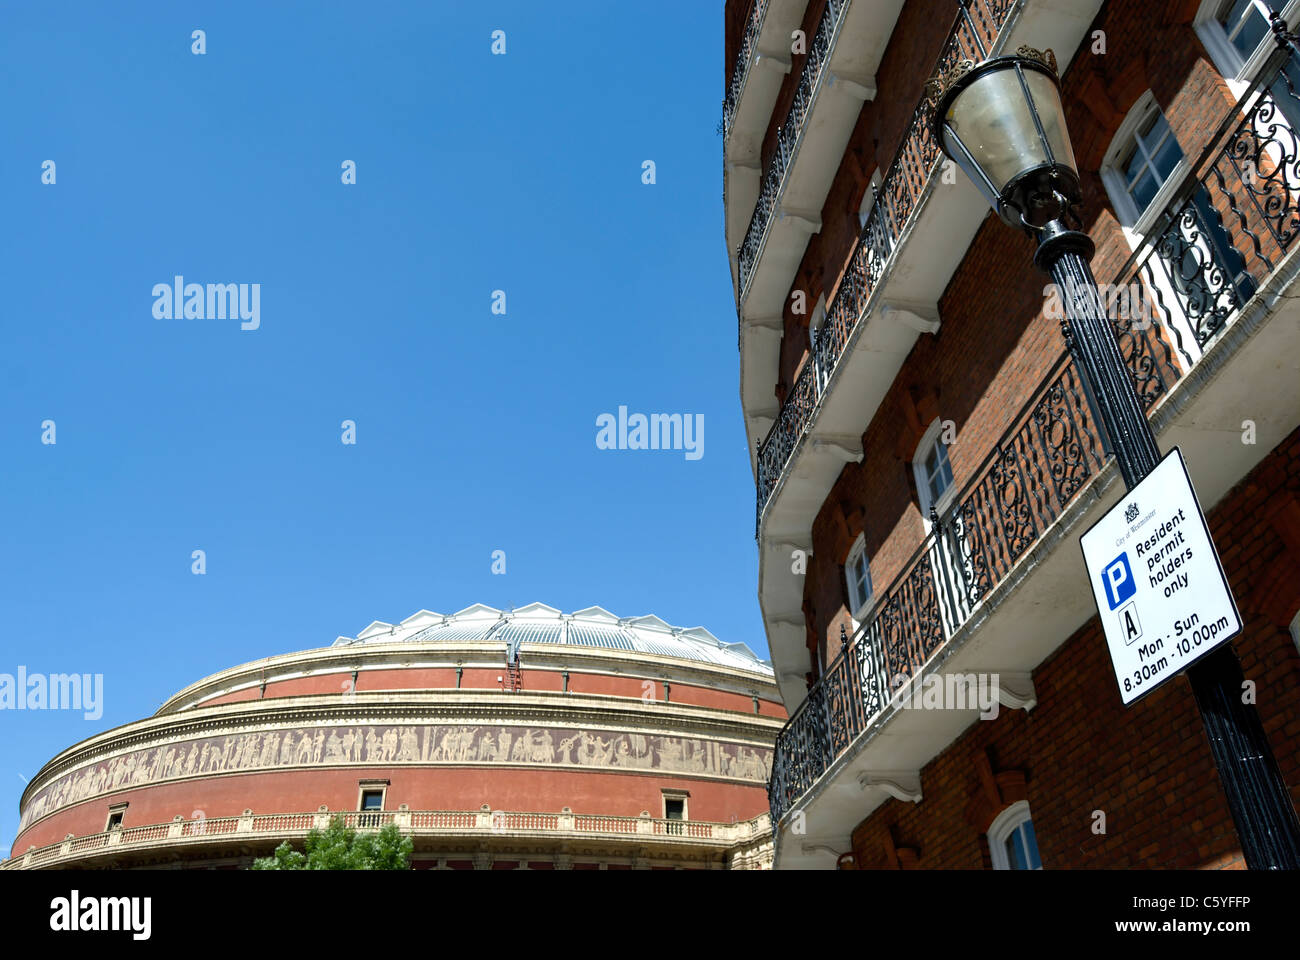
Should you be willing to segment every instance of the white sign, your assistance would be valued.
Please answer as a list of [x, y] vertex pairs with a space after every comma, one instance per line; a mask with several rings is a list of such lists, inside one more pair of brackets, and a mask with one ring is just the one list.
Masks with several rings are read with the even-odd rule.
[[1128, 705], [1187, 668], [1191, 663], [1241, 632], [1242, 622], [1178, 447], [1164, 457], [1157, 467], [1080, 538], [1083, 556], [1124, 704]]

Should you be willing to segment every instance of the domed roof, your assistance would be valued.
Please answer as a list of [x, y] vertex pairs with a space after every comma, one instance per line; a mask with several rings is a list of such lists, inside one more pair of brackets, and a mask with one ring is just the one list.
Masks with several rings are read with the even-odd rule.
[[567, 614], [538, 602], [518, 609], [503, 611], [479, 603], [448, 616], [423, 610], [395, 625], [376, 620], [354, 637], [338, 637], [333, 646], [373, 643], [501, 642], [512, 653], [521, 644], [562, 644], [646, 653], [710, 663], [772, 676], [772, 668], [742, 643], [723, 643], [703, 627], [677, 628], [652, 615], [622, 619], [597, 606]]

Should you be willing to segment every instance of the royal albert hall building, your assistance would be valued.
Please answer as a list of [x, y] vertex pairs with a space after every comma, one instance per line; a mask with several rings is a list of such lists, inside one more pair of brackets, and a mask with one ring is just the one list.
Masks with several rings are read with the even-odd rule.
[[269, 657], [209, 676], [170, 697], [152, 717], [104, 732], [66, 749], [47, 763], [22, 794], [19, 833], [5, 868], [245, 867], [287, 839], [295, 843], [338, 812], [360, 830], [392, 822], [414, 839], [413, 867], [464, 869], [753, 869], [771, 866], [772, 846], [766, 789], [774, 738], [786, 718], [770, 667], [741, 643], [722, 643], [703, 628], [678, 629], [651, 615], [626, 620], [595, 607], [569, 614], [535, 603], [509, 612], [476, 605], [450, 616], [422, 611], [396, 625], [378, 622], [325, 648]]

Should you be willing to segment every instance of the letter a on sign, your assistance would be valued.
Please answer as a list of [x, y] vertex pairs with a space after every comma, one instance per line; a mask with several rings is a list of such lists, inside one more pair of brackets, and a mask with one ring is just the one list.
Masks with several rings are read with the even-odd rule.
[[1136, 600], [1124, 606], [1118, 614], [1126, 645], [1131, 644], [1142, 635], [1142, 629], [1138, 618]]

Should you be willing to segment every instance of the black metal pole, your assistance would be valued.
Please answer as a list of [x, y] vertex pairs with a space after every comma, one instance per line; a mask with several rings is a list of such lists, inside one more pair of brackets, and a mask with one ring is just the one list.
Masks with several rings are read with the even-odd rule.
[[[1187, 671], [1248, 869], [1300, 869], [1300, 822], [1253, 703], [1245, 703], [1243, 674], [1235, 650], [1227, 642], [1189, 667]], [[1127, 488], [1131, 489], [1153, 470], [1161, 456], [1101, 299], [1089, 264], [1095, 248], [1090, 238], [1057, 220], [1040, 229], [1035, 263], [1054, 279], [1064, 310], [1063, 330], [1071, 355], [1081, 370]]]

